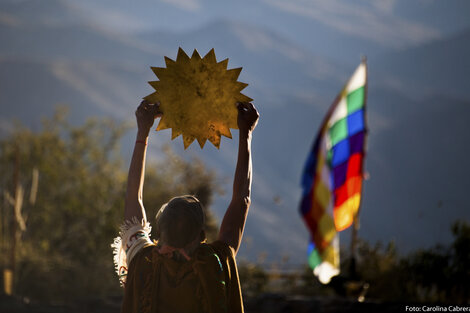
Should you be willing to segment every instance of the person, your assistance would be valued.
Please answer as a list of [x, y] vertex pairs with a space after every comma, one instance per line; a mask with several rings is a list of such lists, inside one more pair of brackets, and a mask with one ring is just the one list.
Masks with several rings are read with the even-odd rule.
[[153, 104], [143, 100], [136, 111], [138, 131], [129, 171], [125, 204], [124, 221], [119, 236], [113, 242], [115, 267], [124, 290], [121, 312], [125, 313], [186, 312], [223, 312], [236, 313], [243, 312], [243, 304], [235, 257], [239, 249], [250, 204], [252, 176], [251, 145], [253, 131], [258, 123], [259, 115], [252, 103], [237, 103], [239, 135], [238, 158], [234, 177], [232, 198], [223, 218], [217, 240], [211, 243], [206, 243], [204, 228], [204, 212], [201, 204], [195, 196], [185, 195], [173, 198], [161, 207], [156, 216], [156, 241], [150, 241], [151, 226], [147, 219], [142, 199], [146, 156], [149, 133], [155, 119], [163, 115], [159, 110], [159, 103]]

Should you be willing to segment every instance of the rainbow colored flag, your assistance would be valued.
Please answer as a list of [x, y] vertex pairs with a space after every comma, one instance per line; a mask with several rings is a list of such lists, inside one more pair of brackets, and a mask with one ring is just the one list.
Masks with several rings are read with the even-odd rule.
[[311, 236], [311, 240], [308, 250], [308, 262], [314, 273], [322, 283], [328, 283], [332, 277], [339, 274], [339, 232], [351, 226], [359, 211], [363, 174], [363, 165], [365, 153], [365, 142], [367, 133], [365, 104], [367, 85], [367, 68], [364, 60], [356, 70], [335, 100], [326, 116], [306, 162], [302, 178], [303, 195], [300, 206], [301, 213]]

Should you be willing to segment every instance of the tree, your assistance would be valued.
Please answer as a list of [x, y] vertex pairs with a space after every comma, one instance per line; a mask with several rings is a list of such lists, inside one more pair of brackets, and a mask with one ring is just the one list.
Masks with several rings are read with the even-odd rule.
[[359, 241], [358, 254], [358, 273], [360, 278], [371, 284], [367, 296], [372, 298], [390, 301], [406, 301], [436, 303], [467, 304], [470, 297], [470, 289], [468, 283], [470, 276], [470, 225], [461, 221], [456, 221], [451, 228], [454, 238], [453, 243], [448, 246], [437, 245], [431, 248], [418, 250], [406, 256], [398, 257], [394, 245], [390, 244], [384, 247], [378, 242], [374, 247], [363, 241]]
[[[118, 280], [114, 272], [110, 244], [118, 232], [118, 227], [122, 220], [127, 170], [120, 151], [120, 140], [128, 128], [110, 119], [90, 119], [80, 126], [73, 126], [67, 121], [66, 110], [60, 109], [52, 118], [45, 120], [42, 131], [34, 132], [20, 126], [0, 141], [0, 199], [4, 200], [3, 190], [11, 190], [16, 147], [19, 147], [20, 168], [19, 179], [22, 186], [31, 186], [31, 171], [37, 167], [40, 176], [35, 207], [26, 205], [23, 210], [26, 227], [17, 250], [16, 293], [38, 299], [51, 300], [68, 300], [87, 297], [99, 297], [105, 294], [120, 293]], [[183, 193], [190, 193], [198, 195], [209, 209], [215, 184], [215, 174], [207, 170], [200, 161], [185, 161], [168, 151], [164, 160], [149, 164], [144, 201], [146, 208], [158, 208], [171, 197]], [[2, 205], [2, 235], [9, 234], [12, 207]], [[210, 234], [217, 230], [216, 223], [208, 209]], [[8, 266], [7, 261], [2, 253], [0, 266]], [[8, 241], [6, 237], [1, 243], [3, 252]]]
[[403, 270], [409, 273], [407, 282], [411, 293], [420, 301], [432, 302], [468, 304], [470, 297], [470, 290], [468, 282], [470, 279], [470, 225], [462, 221], [458, 221], [453, 224], [451, 228], [454, 238], [453, 243], [448, 247], [439, 246], [429, 249], [417, 251], [402, 261]]
[[243, 287], [243, 295], [249, 297], [258, 296], [262, 293], [266, 291], [267, 284], [269, 283], [269, 276], [261, 266], [252, 263], [244, 262], [239, 265], [239, 276], [241, 284]]

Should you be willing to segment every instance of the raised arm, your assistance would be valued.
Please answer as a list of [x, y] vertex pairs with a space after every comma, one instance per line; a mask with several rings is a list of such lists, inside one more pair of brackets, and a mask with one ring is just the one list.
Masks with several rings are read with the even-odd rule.
[[250, 200], [252, 176], [251, 147], [252, 133], [256, 126], [258, 121], [259, 115], [255, 107], [250, 103], [237, 103], [238, 113], [239, 141], [238, 157], [234, 179], [232, 199], [227, 209], [220, 228], [218, 239], [226, 243], [233, 248], [236, 254], [239, 248], [243, 234], [245, 224], [247, 215], [251, 200]]
[[124, 216], [125, 220], [131, 220], [135, 216], [139, 221], [143, 219], [146, 220], [146, 215], [142, 200], [147, 146], [149, 131], [153, 124], [155, 119], [161, 115], [158, 104], [151, 104], [146, 101], [142, 101], [135, 113], [137, 121], [138, 130], [135, 144], [128, 175], [127, 189], [125, 201], [125, 209]]

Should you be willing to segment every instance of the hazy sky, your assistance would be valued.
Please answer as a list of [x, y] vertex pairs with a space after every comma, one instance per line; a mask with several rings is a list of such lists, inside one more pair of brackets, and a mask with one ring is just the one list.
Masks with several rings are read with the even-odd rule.
[[260, 25], [289, 37], [305, 47], [315, 50], [316, 45], [321, 44], [321, 34], [332, 32], [344, 35], [346, 39], [355, 38], [376, 46], [378, 53], [390, 49], [394, 50], [410, 46], [470, 27], [470, 2], [463, 0], [444, 1], [440, 0], [381, 0], [371, 1], [361, 0], [357, 1], [325, 0], [320, 1], [310, 0], [250, 0], [228, 1], [196, 0], [140, 0], [138, 5], [134, 2], [123, 0], [110, 0], [94, 1], [86, 0], [78, 4], [92, 17], [105, 27], [119, 31], [130, 32], [149, 30], [174, 31], [187, 31], [201, 26], [215, 20], [226, 19]]
[[152, 29], [176, 31], [184, 31], [201, 26], [213, 20], [228, 19], [261, 25], [290, 37], [307, 47], [313, 47], [311, 34], [320, 28], [326, 28], [342, 34], [374, 43], [383, 48], [397, 49], [435, 38], [470, 27], [470, 2], [465, 0], [416, 0], [412, 1], [400, 0], [353, 1], [331, 0], [292, 0], [288, 1], [278, 0], [253, 0], [227, 1], [197, 0], [140, 0], [138, 5], [134, 2], [122, 0], [103, 0], [98, 2], [85, 0], [81, 5], [87, 12], [109, 28], [128, 32]]

